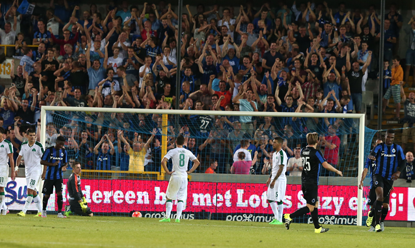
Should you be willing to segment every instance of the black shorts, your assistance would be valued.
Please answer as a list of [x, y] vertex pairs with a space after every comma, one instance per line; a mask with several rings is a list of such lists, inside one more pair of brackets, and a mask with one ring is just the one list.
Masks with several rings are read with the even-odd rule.
[[83, 212], [79, 202], [75, 201], [71, 201], [70, 199], [70, 208], [71, 212], [72, 212], [77, 215], [86, 216], [87, 216], [92, 213], [92, 212], [88, 206], [86, 213], [85, 211], [85, 213]]
[[314, 205], [315, 205], [318, 200], [318, 185], [314, 183], [303, 183], [302, 185], [302, 189], [304, 197], [305, 201], [306, 199], [307, 204]]
[[53, 187], [55, 187], [55, 193], [61, 193], [62, 191], [63, 183], [63, 179], [59, 179], [51, 180], [46, 179], [44, 182], [43, 189], [42, 193], [47, 195], [51, 195], [53, 192]]
[[375, 188], [379, 187], [383, 188], [383, 195], [384, 199], [383, 203], [387, 203], [389, 204], [390, 193], [392, 189], [393, 185], [393, 180], [388, 180], [380, 175], [374, 175], [373, 177], [372, 188], [377, 189]]

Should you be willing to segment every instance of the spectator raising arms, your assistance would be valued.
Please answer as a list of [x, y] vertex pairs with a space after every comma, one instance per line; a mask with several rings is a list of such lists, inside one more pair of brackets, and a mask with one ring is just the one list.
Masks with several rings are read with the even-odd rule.
[[[48, 9], [37, 6], [33, 14], [19, 14], [19, 0], [10, 4], [2, 3], [0, 14], [0, 44], [13, 46], [6, 49], [7, 56], [14, 56], [10, 68], [2, 68], [2, 72], [10, 70], [11, 86], [1, 85], [0, 125], [5, 128], [16, 152], [27, 138], [25, 132], [30, 124], [38, 126], [42, 106], [101, 107], [108, 108], [108, 112], [100, 113], [91, 111], [79, 113], [55, 110], [46, 112], [47, 146], [53, 146], [58, 133], [66, 136], [65, 146], [72, 163], [79, 158], [82, 166], [89, 169], [110, 170], [112, 166], [135, 172], [159, 171], [161, 167], [162, 135], [162, 117], [153, 113], [154, 109], [194, 111], [187, 115], [182, 115], [177, 123], [168, 116], [169, 137], [173, 137], [172, 130], [182, 130], [187, 139], [184, 146], [204, 162], [199, 172], [230, 173], [230, 166], [235, 173], [267, 174], [271, 168], [268, 163], [274, 151], [270, 141], [281, 136], [284, 140], [281, 147], [291, 158], [288, 169], [293, 176], [301, 173], [301, 164], [298, 160], [298, 148], [305, 146], [305, 136], [312, 131], [324, 136], [319, 143], [325, 150], [326, 160], [335, 166], [340, 166], [339, 152], [347, 151], [345, 145], [354, 146], [355, 135], [345, 135], [356, 131], [352, 121], [339, 113], [365, 113], [363, 97], [369, 88], [378, 85], [376, 79], [380, 36], [385, 36], [384, 54], [383, 107], [385, 115], [389, 98], [394, 97], [395, 121], [399, 119], [401, 104], [404, 109], [402, 144], [405, 149], [411, 149], [414, 138], [413, 115], [415, 94], [404, 90], [403, 86], [411, 86], [411, 73], [415, 67], [415, 17], [409, 18], [392, 3], [383, 19], [377, 14], [375, 6], [362, 6], [366, 10], [352, 9], [346, 4], [292, 2], [288, 4], [268, 2], [260, 6], [249, 1], [238, 6], [221, 6], [186, 5], [182, 16], [178, 16], [170, 4], [147, 2], [140, 6], [126, 0], [106, 4], [76, 5], [66, 0], [51, 1]], [[286, 113], [285, 117], [253, 117], [252, 113], [259, 111], [266, 115], [278, 112]], [[243, 163], [234, 151], [240, 148], [244, 149], [245, 160], [252, 161], [257, 153], [257, 162]], [[229, 111], [227, 116], [201, 115], [201, 111]], [[406, 64], [403, 70], [397, 51], [406, 51]], [[339, 114], [336, 118], [319, 118], [317, 113]], [[167, 150], [174, 148], [175, 139], [168, 138]], [[135, 109], [123, 114], [110, 108]], [[380, 21], [385, 18], [385, 32], [380, 34]], [[299, 117], [300, 113], [316, 113], [313, 117]], [[145, 113], [138, 114], [138, 109], [147, 109]], [[178, 51], [182, 60], [176, 60]]]

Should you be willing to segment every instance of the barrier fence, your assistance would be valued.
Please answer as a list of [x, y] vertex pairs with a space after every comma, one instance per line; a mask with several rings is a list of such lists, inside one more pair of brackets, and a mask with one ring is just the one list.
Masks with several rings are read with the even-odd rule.
[[[273, 218], [271, 209], [268, 205], [265, 194], [266, 190], [266, 184], [248, 183], [188, 182], [188, 195], [184, 217], [188, 219], [209, 219], [243, 221], [270, 222]], [[168, 185], [168, 181], [142, 180], [130, 180], [116, 179], [112, 180], [100, 179], [82, 179], [82, 189], [89, 206], [96, 213], [117, 216], [128, 216], [131, 211], [141, 211], [144, 217], [160, 218], [164, 215], [165, 207], [165, 193]], [[327, 224], [342, 224], [357, 225], [357, 186], [349, 186], [320, 185], [319, 190], [320, 205], [319, 209], [320, 221]], [[390, 208], [387, 219], [398, 221], [415, 221], [415, 188], [395, 187], [391, 193]], [[26, 195], [26, 182], [24, 178], [17, 178], [16, 181], [9, 181], [6, 188], [6, 198], [10, 210], [19, 210], [24, 206]], [[305, 206], [305, 201], [302, 196], [301, 185], [297, 184], [288, 184], [286, 198], [284, 202], [284, 213], [291, 213], [301, 207]], [[55, 195], [52, 193], [47, 209], [49, 211], [56, 211]], [[65, 178], [63, 188], [64, 202], [68, 205], [68, 198]], [[368, 210], [365, 204], [368, 200], [364, 198], [363, 212], [365, 217]], [[301, 220], [305, 222], [310, 222], [308, 217]], [[30, 209], [36, 210], [34, 202]]]

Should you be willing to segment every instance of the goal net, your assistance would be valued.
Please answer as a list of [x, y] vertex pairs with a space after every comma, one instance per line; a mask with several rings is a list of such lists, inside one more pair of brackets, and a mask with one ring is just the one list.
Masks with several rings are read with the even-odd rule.
[[[371, 147], [373, 137], [376, 132], [364, 126], [365, 114], [345, 114], [270, 112], [258, 112], [149, 109], [59, 107], [43, 106], [41, 110], [41, 142], [47, 147], [54, 145], [54, 140], [59, 135], [63, 135], [67, 141], [65, 145], [68, 155], [70, 166], [75, 160], [82, 163], [82, 187], [89, 205], [94, 212], [99, 214], [127, 216], [133, 211], [140, 211], [144, 217], [160, 218], [164, 216], [165, 206], [165, 194], [169, 178], [161, 167], [161, 160], [168, 150], [175, 147], [175, 138], [181, 132], [186, 138], [186, 147], [196, 155], [201, 163], [195, 172], [189, 176], [188, 193], [183, 219], [210, 219], [240, 221], [272, 221], [273, 215], [266, 198], [266, 182], [269, 176], [273, 150], [272, 139], [281, 136], [284, 140], [283, 148], [289, 157], [289, 163], [286, 174], [287, 182], [286, 197], [284, 203], [284, 213], [290, 213], [305, 205], [301, 189], [301, 179], [302, 163], [298, 155], [302, 148], [306, 146], [306, 133], [317, 132], [321, 135], [319, 148], [327, 161], [343, 172], [344, 177], [340, 178], [323, 169], [320, 173], [319, 188], [319, 208], [320, 222], [328, 224], [362, 224], [362, 217], [366, 212], [364, 195], [357, 187], [363, 168], [364, 161]], [[244, 141], [248, 141], [252, 163], [234, 163], [242, 159], [235, 152]], [[53, 201], [49, 201], [48, 211], [56, 209]], [[311, 218], [307, 216], [298, 221], [306, 223], [311, 222]], [[65, 187], [64, 201], [67, 202], [67, 192]], [[173, 167], [170, 161], [167, 168]]]

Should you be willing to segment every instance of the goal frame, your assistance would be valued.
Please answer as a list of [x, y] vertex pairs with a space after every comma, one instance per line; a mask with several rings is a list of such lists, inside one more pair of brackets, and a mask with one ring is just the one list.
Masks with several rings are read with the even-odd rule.
[[[121, 113], [142, 114], [159, 114], [164, 116], [167, 115], [186, 115], [191, 114], [221, 116], [241, 116], [264, 117], [293, 117], [294, 112], [266, 112], [230, 111], [212, 111], [180, 110], [158, 109], [144, 109], [122, 108], [106, 108], [84, 107], [42, 106], [40, 116], [41, 120], [40, 141], [42, 145], [45, 145], [46, 135], [46, 111], [91, 112]], [[358, 170], [358, 175], [356, 179], [356, 187], [358, 187], [360, 182], [360, 178], [362, 174], [364, 166], [364, 148], [365, 126], [365, 122], [366, 114], [354, 114], [332, 113], [295, 113], [295, 116], [299, 117], [320, 118], [334, 118], [359, 119], [359, 132]], [[363, 190], [356, 189], [358, 193], [357, 200], [358, 198], [357, 215], [357, 226], [362, 226], [363, 204]], [[166, 126], [167, 118], [163, 118], [163, 126]]]

